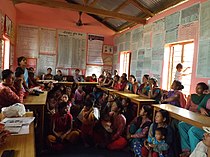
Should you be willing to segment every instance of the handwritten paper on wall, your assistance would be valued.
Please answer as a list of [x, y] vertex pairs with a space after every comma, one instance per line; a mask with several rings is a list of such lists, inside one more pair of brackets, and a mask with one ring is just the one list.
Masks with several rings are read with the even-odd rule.
[[208, 2], [201, 3], [201, 8], [200, 23], [200, 39], [205, 40], [205, 39], [209, 39], [210, 37], [210, 28], [209, 30], [210, 22], [210, 1], [206, 1]]
[[104, 38], [103, 36], [92, 35], [88, 35], [88, 49], [87, 60], [87, 64], [102, 65], [103, 63], [102, 54], [102, 50], [103, 46]]
[[177, 41], [178, 35], [178, 28], [176, 28], [166, 31], [165, 38], [165, 43], [172, 43]]
[[4, 29], [4, 21], [3, 14], [0, 9], [0, 39], [2, 37]]
[[76, 68], [85, 69], [86, 65], [86, 34], [84, 33], [75, 32], [64, 30], [59, 30], [58, 33], [58, 60], [57, 67], [74, 68]]
[[86, 76], [92, 76], [93, 73], [96, 74], [96, 75], [98, 78], [101, 74], [102, 70], [102, 66], [93, 66], [87, 65], [86, 70]]
[[184, 25], [180, 25], [178, 29], [178, 41], [186, 40], [195, 39], [197, 37], [198, 31], [198, 22], [193, 22], [195, 23], [192, 23]]
[[176, 13], [170, 15], [165, 18], [165, 30], [170, 30], [174, 28], [177, 28], [179, 26], [180, 22], [180, 12], [176, 12]]
[[39, 31], [40, 35], [40, 54], [50, 54], [48, 55], [52, 54], [50, 55], [56, 54], [56, 30], [42, 28], [41, 27]]
[[38, 74], [41, 75], [44, 73], [46, 74], [47, 70], [47, 68], [50, 68], [48, 67], [52, 68], [52, 72], [53, 76], [55, 74], [56, 60], [56, 55], [39, 55], [37, 69], [38, 67]]
[[17, 38], [17, 57], [22, 56], [33, 58], [37, 58], [38, 57], [39, 49], [39, 31], [38, 27], [26, 26], [24, 26], [20, 25], [19, 27], [18, 25]]
[[199, 13], [200, 5], [198, 4], [194, 5], [193, 6], [188, 8], [181, 11], [181, 24], [185, 24], [190, 23], [194, 21], [198, 21], [199, 17]]
[[198, 55], [197, 68], [197, 77], [210, 77], [210, 72], [209, 74], [210, 68], [210, 40], [203, 40], [199, 42], [199, 51]]

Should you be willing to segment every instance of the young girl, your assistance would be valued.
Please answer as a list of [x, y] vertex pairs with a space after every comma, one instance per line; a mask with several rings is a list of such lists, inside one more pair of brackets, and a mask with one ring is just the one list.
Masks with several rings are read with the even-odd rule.
[[114, 90], [119, 90], [120, 88], [120, 81], [119, 83], [120, 79], [119, 75], [115, 75], [114, 78], [113, 82], [111, 86], [111, 88], [116, 89]]
[[[164, 157], [163, 152], [167, 151], [168, 149], [168, 145], [165, 141], [165, 138], [167, 133], [167, 129], [162, 127], [158, 127], [160, 128], [156, 128], [155, 133], [155, 137], [151, 138], [148, 138], [146, 142], [145, 143], [145, 147], [148, 149], [145, 151], [151, 151], [151, 156], [154, 157]], [[142, 152], [143, 154], [145, 153], [143, 152]]]
[[171, 86], [172, 91], [170, 91], [166, 94], [165, 92], [163, 96], [165, 98], [160, 102], [164, 103], [168, 103], [173, 105], [176, 106], [180, 107], [185, 108], [186, 104], [186, 101], [182, 92], [181, 91], [184, 87], [181, 83], [180, 81], [174, 80]]
[[126, 138], [122, 137], [122, 135], [126, 125], [126, 121], [125, 117], [121, 114], [122, 108], [121, 102], [119, 100], [115, 100], [112, 104], [111, 109], [111, 113], [110, 111], [109, 115], [111, 118], [111, 127], [112, 131], [111, 136], [111, 140], [107, 146], [108, 149], [111, 150], [120, 150], [124, 148], [127, 144]]
[[122, 108], [122, 114], [125, 116], [127, 125], [126, 126], [130, 124], [130, 123], [134, 118], [136, 116], [135, 112], [136, 114], [136, 111], [133, 104], [132, 104], [130, 99], [128, 98], [123, 98], [122, 101], [123, 110]]
[[191, 67], [187, 67], [184, 71], [183, 69], [183, 66], [180, 62], [179, 64], [177, 64], [176, 68], [177, 70], [175, 74], [174, 80], [176, 80], [182, 82], [182, 76], [186, 76], [190, 74], [184, 74], [185, 71]]
[[129, 81], [126, 86], [124, 90], [125, 91], [127, 92], [136, 94], [137, 92], [138, 86], [138, 82], [137, 84], [136, 79], [134, 75], [130, 75], [129, 77]]
[[81, 85], [79, 86], [78, 87], [75, 92], [74, 99], [75, 97], [75, 102], [77, 105], [81, 105], [83, 103], [85, 96], [86, 93], [84, 92], [82, 86]]
[[[167, 134], [165, 140], [169, 147], [169, 149], [167, 153], [168, 156], [170, 157], [174, 157], [174, 152], [172, 148], [173, 140], [173, 132], [172, 128], [168, 125], [169, 121], [169, 113], [166, 111], [161, 109], [161, 110], [158, 111], [155, 116], [155, 122], [152, 123], [149, 130], [148, 139], [156, 137], [155, 136], [155, 130], [158, 128], [162, 127], [167, 129]], [[148, 157], [149, 153], [149, 151], [145, 146], [143, 147], [142, 148], [142, 157]], [[146, 145], [146, 141], [145, 140], [144, 145]]]
[[[67, 141], [71, 143], [75, 143], [79, 136], [79, 132], [77, 131], [72, 131], [73, 122], [71, 121], [73, 120], [71, 115], [68, 111], [68, 103], [64, 102], [60, 102], [58, 106], [58, 112], [53, 115], [52, 120], [52, 126], [51, 135], [48, 135], [48, 139], [52, 147], [55, 143], [55, 149], [57, 145], [59, 147], [58, 149], [59, 149], [63, 146], [63, 142]], [[56, 144], [60, 144], [58, 145]]]
[[151, 106], [147, 105], [143, 105], [141, 110], [140, 113], [139, 117], [134, 118], [130, 125], [128, 125], [127, 132], [127, 139], [130, 141], [130, 145], [134, 152], [135, 156], [141, 156], [141, 148], [143, 145], [144, 140], [147, 138], [148, 133], [151, 122], [151, 121], [149, 117], [150, 114], [151, 116], [152, 110]]
[[93, 111], [93, 96], [89, 96], [91, 97], [87, 97], [85, 101], [85, 106], [83, 108], [81, 112], [82, 112], [82, 119], [81, 117], [82, 123], [81, 130], [82, 134], [82, 138], [85, 145], [85, 147], [87, 147], [92, 144], [94, 144], [90, 142], [93, 141], [93, 130], [95, 123], [96, 120], [95, 119]]

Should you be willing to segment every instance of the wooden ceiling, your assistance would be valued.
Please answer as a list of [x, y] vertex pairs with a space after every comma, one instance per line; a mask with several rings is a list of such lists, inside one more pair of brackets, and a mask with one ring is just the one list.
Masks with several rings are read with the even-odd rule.
[[75, 11], [81, 11], [91, 16], [111, 29], [117, 32], [121, 31], [129, 27], [131, 27], [138, 24], [145, 24], [147, 19], [164, 10], [181, 2], [187, 0], [13, 0], [14, 4], [25, 3], [44, 6], [54, 8], [58, 8], [67, 9]]

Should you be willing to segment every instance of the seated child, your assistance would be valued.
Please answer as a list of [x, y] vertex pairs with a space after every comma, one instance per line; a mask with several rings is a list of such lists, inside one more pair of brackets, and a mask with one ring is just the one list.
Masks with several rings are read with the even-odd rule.
[[204, 135], [203, 140], [199, 142], [194, 150], [191, 154], [190, 157], [209, 157], [210, 153], [210, 128], [208, 127], [203, 127], [203, 128], [206, 132]]
[[71, 143], [75, 143], [77, 140], [79, 136], [79, 132], [77, 131], [73, 131], [72, 129], [73, 123], [73, 119], [71, 115], [68, 111], [68, 103], [64, 102], [60, 102], [58, 106], [58, 112], [53, 115], [52, 118], [52, 122], [51, 135], [48, 135], [48, 139], [52, 147], [55, 144], [59, 144], [60, 147], [58, 148], [61, 148], [63, 144], [66, 141]]
[[83, 103], [85, 96], [86, 93], [84, 92], [82, 86], [78, 86], [78, 87], [75, 92], [74, 99], [75, 97], [75, 102], [77, 105], [81, 105]]
[[169, 146], [168, 145], [165, 141], [165, 138], [167, 133], [167, 129], [162, 127], [158, 127], [160, 128], [156, 128], [155, 133], [155, 137], [150, 138], [149, 136], [147, 140], [145, 143], [145, 147], [149, 150], [151, 151], [151, 156], [154, 157], [164, 157], [163, 152], [168, 150]]

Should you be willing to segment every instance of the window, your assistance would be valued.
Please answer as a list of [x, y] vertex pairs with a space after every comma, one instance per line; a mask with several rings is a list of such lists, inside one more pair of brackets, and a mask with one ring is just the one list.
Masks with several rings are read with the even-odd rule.
[[188, 74], [185, 76], [183, 76], [182, 83], [184, 85], [184, 89], [181, 91], [185, 94], [188, 95], [190, 92], [191, 79], [192, 67], [194, 52], [194, 45], [193, 41], [189, 41], [191, 42], [186, 42], [174, 44], [171, 44], [166, 47], [165, 46], [164, 63], [163, 76], [163, 80], [162, 85], [163, 83], [163, 88], [169, 90], [172, 83], [173, 82], [176, 70], [176, 66], [178, 63], [182, 63], [183, 67], [183, 71], [184, 70], [188, 67], [191, 67], [183, 73]]
[[127, 51], [122, 51], [124, 52], [120, 52], [120, 70], [119, 74], [122, 75], [122, 73], [126, 73], [129, 77], [130, 71], [130, 64], [131, 56], [131, 52]]
[[3, 64], [3, 69], [9, 69], [9, 66], [10, 62], [9, 64], [10, 60], [10, 42], [8, 38], [4, 37], [3, 39], [2, 48], [3, 60], [2, 58]]

